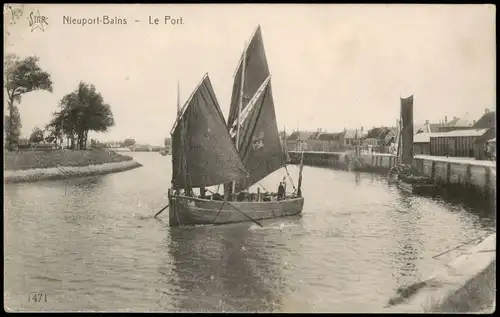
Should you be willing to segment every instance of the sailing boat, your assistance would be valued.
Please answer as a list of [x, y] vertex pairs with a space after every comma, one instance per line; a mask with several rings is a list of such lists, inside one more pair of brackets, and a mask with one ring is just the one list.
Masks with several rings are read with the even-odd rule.
[[428, 177], [417, 175], [419, 174], [413, 166], [413, 95], [406, 98], [401, 98], [401, 110], [399, 124], [399, 132], [397, 138], [396, 165], [391, 172], [392, 175], [397, 175], [397, 183], [399, 188], [409, 193], [418, 194], [430, 194], [436, 188], [432, 183], [432, 179]]
[[[298, 188], [290, 195], [275, 200], [273, 195], [261, 194], [259, 188], [256, 194], [245, 193], [247, 189], [278, 169], [286, 166], [286, 154], [281, 144], [277, 125], [271, 86], [271, 80], [263, 46], [260, 25], [254, 33], [240, 60], [235, 76], [228, 123], [225, 122], [208, 75], [204, 76], [179, 113], [171, 132], [172, 138], [172, 187], [169, 191], [169, 226], [220, 224], [253, 221], [259, 224], [257, 220], [297, 215], [302, 212], [304, 200], [301, 194], [302, 172], [302, 164], [300, 169]], [[206, 187], [224, 185], [224, 197], [215, 192], [206, 197]], [[193, 188], [199, 188], [200, 196], [194, 194]]]

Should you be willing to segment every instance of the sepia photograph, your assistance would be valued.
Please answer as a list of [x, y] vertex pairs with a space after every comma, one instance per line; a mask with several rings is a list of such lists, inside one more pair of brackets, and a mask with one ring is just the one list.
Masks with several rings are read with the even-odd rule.
[[496, 7], [491, 4], [39, 4], [4, 4], [4, 118], [3, 122], [4, 226], [4, 312], [19, 312], [366, 313], [494, 313], [496, 304]]

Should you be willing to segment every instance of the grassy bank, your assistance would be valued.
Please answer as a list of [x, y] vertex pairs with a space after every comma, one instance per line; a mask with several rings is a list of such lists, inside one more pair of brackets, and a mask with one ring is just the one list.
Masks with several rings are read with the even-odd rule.
[[119, 154], [108, 150], [97, 149], [95, 150], [82, 151], [62, 150], [40, 151], [28, 151], [6, 152], [4, 154], [4, 170], [8, 171], [33, 169], [38, 168], [46, 168], [57, 167], [58, 165], [66, 167], [80, 167], [92, 165], [98, 165], [108, 163], [117, 163], [132, 160], [132, 158], [128, 156]]

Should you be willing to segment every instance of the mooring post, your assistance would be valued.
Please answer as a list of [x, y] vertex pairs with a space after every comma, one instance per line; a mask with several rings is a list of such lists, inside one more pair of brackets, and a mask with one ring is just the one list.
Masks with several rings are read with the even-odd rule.
[[465, 184], [464, 184], [466, 188], [467, 188], [471, 187], [472, 171], [471, 172], [472, 166], [471, 164], [467, 164], [466, 169], [466, 173]]
[[489, 194], [491, 191], [490, 187], [491, 183], [491, 168], [487, 166], [485, 166], [485, 185], [484, 192], [489, 195]]
[[436, 161], [432, 160], [431, 167], [431, 178], [435, 184], [436, 182]]
[[446, 168], [446, 181], [447, 185], [450, 185], [451, 181], [451, 163], [447, 163]]

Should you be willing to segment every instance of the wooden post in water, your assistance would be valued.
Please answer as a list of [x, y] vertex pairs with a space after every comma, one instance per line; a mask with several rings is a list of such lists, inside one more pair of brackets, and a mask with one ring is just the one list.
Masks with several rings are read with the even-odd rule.
[[301, 161], [299, 170], [298, 185], [297, 190], [297, 194], [300, 198], [301, 196], [301, 192], [302, 176], [303, 164], [304, 156], [304, 152], [302, 151], [301, 157]]

